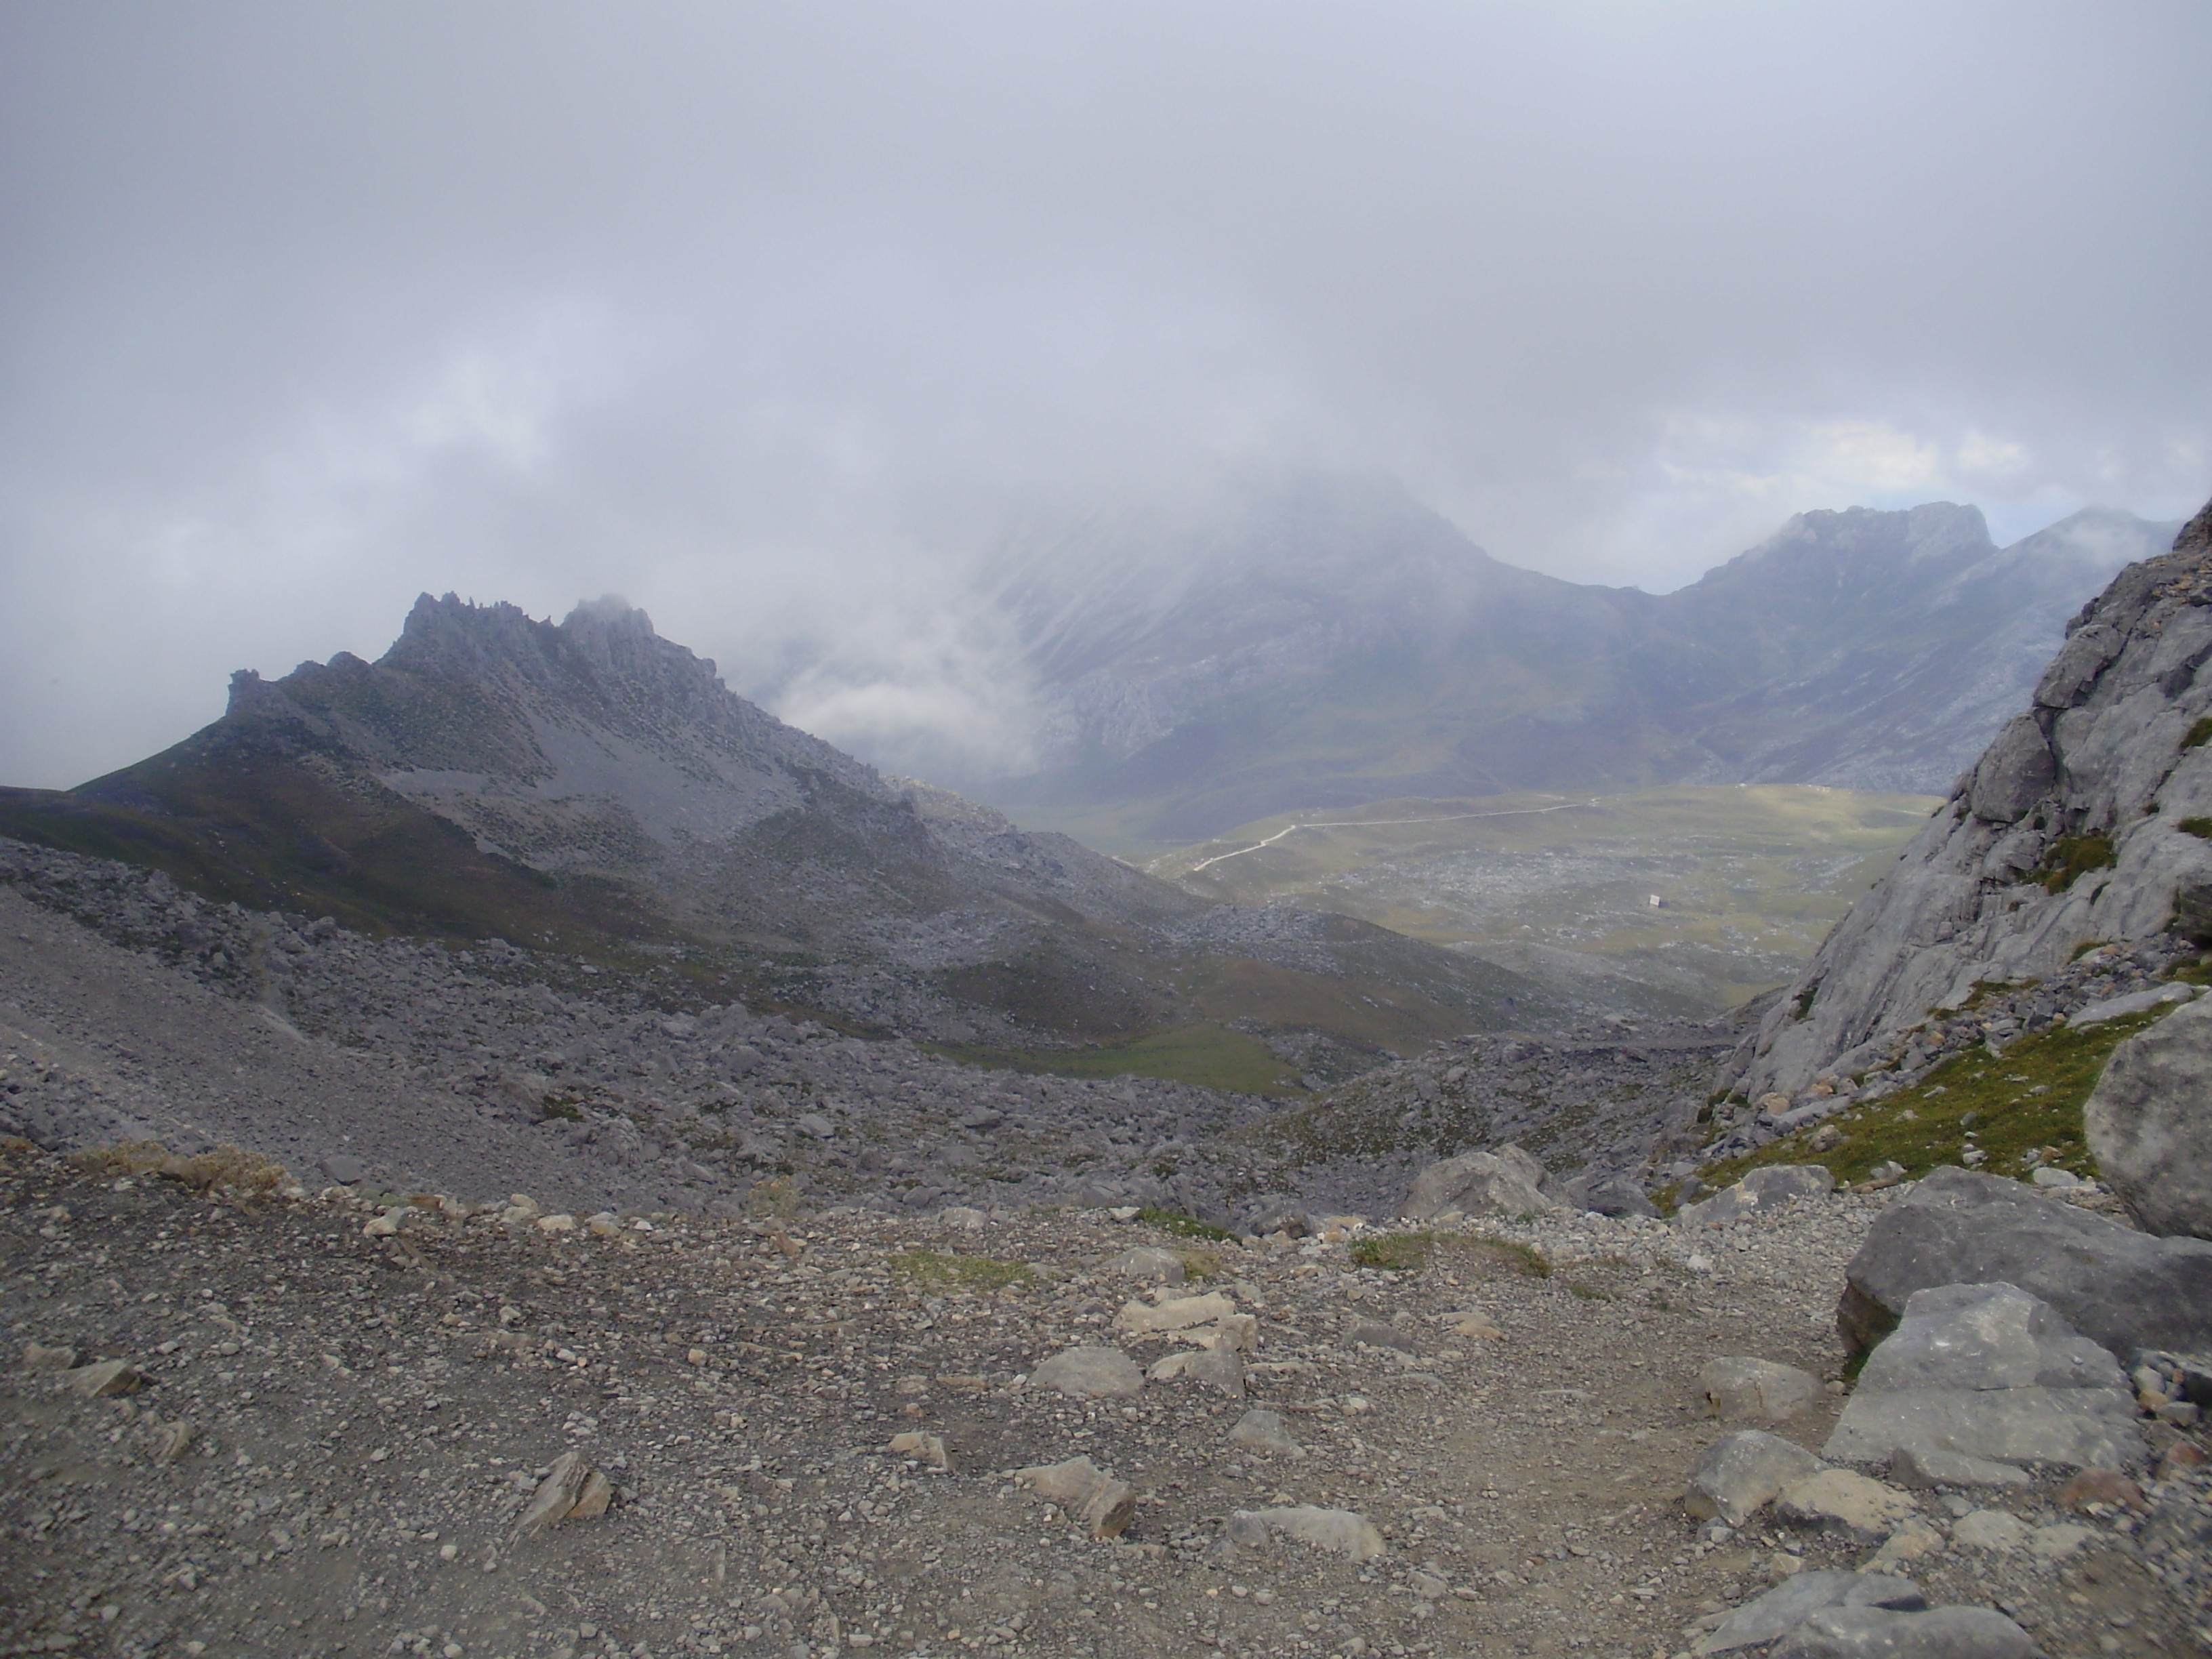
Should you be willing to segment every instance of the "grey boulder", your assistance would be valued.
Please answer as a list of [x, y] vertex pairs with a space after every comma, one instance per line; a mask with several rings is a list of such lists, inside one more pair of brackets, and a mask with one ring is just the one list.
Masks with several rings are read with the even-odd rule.
[[[1831, 1460], [1866, 1463], [1906, 1462], [1923, 1472], [1954, 1456], [2013, 1468], [2032, 1461], [2074, 1467], [2120, 1468], [2140, 1462], [2144, 1453], [2135, 1401], [2112, 1354], [2074, 1332], [2048, 1305], [2009, 1284], [1942, 1285], [1913, 1294], [1898, 1329], [1875, 1349], [1822, 1452]], [[1986, 1485], [2007, 1480], [1996, 1468], [1981, 1468]]]
[[1891, 1611], [1875, 1607], [1845, 1605], [1813, 1612], [1771, 1651], [1770, 1659], [2038, 1659], [2039, 1650], [2027, 1632], [2006, 1616], [1985, 1607], [1948, 1606], [1922, 1612]]
[[1692, 1651], [1702, 1656], [1763, 1645], [1790, 1633], [1814, 1613], [1834, 1606], [1918, 1610], [1927, 1606], [1923, 1595], [1911, 1580], [1880, 1574], [1818, 1570], [1802, 1572], [1731, 1613], [1726, 1620], [1699, 1640]]
[[1682, 1207], [1676, 1214], [1677, 1224], [1686, 1227], [1720, 1224], [1771, 1211], [1793, 1200], [1826, 1195], [1836, 1186], [1831, 1170], [1820, 1165], [1772, 1165], [1752, 1170], [1736, 1183], [1704, 1201]]
[[1519, 1146], [1507, 1143], [1493, 1151], [1466, 1153], [1426, 1167], [1417, 1176], [1401, 1211], [1405, 1218], [1428, 1221], [1453, 1210], [1468, 1214], [1534, 1214], [1558, 1210], [1562, 1206], [1543, 1190], [1549, 1176], [1540, 1163]]
[[2071, 1328], [2126, 1361], [2145, 1347], [2188, 1352], [2212, 1348], [2212, 1242], [2148, 1235], [2008, 1180], [1953, 1168], [1935, 1170], [1885, 1212], [1849, 1265], [1837, 1320], [1846, 1345], [1856, 1352], [1870, 1347], [1893, 1327], [1915, 1291], [1958, 1283], [2009, 1283], [2050, 1305]]
[[2128, 1038], [2115, 1048], [2084, 1109], [2087, 1139], [2105, 1178], [2142, 1226], [2154, 1233], [2212, 1239], [2212, 999], [2182, 1006], [2150, 1028]]

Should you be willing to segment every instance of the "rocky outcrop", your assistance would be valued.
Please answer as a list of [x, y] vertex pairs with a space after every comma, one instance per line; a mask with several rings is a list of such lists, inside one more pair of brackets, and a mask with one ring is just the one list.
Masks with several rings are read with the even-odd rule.
[[2084, 1109], [2085, 1132], [2101, 1172], [2139, 1223], [2153, 1232], [2212, 1238], [2212, 1002], [2197, 1002], [2123, 1042], [2114, 1051]]
[[1887, 1464], [1901, 1454], [1923, 1473], [1950, 1455], [2017, 1468], [2030, 1462], [2117, 1469], [2140, 1462], [2143, 1451], [2133, 1396], [2112, 1354], [2073, 1331], [2048, 1305], [2009, 1284], [1960, 1284], [1920, 1291], [1909, 1298], [1901, 1324], [1872, 1354], [1822, 1454], [1834, 1461]]
[[2078, 617], [2024, 711], [2008, 724], [1880, 884], [1838, 925], [1735, 1065], [1740, 1093], [1799, 1092], [1826, 1072], [1852, 1077], [1896, 1060], [1910, 1031], [1933, 1010], [1960, 1007], [1981, 984], [2053, 975], [2087, 942], [2148, 940], [2178, 925], [2212, 938], [2212, 843], [2184, 826], [2212, 815], [2212, 748], [2200, 723], [2212, 716], [2212, 678], [2198, 672], [2212, 653], [2212, 507], [2184, 528], [2169, 555], [2130, 566]]
[[1848, 1266], [1838, 1323], [1848, 1346], [1869, 1348], [1893, 1328], [1916, 1291], [1962, 1283], [2011, 1285], [2046, 1304], [2072, 1327], [2127, 1364], [2145, 1348], [2193, 1352], [2212, 1347], [2212, 1242], [2147, 1235], [2002, 1178], [1947, 1167], [1935, 1171], [1884, 1212]]

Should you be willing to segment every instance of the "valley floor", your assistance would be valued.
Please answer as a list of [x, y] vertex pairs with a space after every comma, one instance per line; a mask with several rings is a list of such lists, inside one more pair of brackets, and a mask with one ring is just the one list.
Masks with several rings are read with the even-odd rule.
[[[1844, 1263], [1892, 1194], [1834, 1196], [1692, 1238], [1659, 1222], [1564, 1217], [1528, 1227], [1251, 1246], [1193, 1242], [1096, 1211], [899, 1218], [856, 1212], [545, 1225], [526, 1207], [366, 1206], [336, 1190], [300, 1200], [218, 1198], [150, 1176], [100, 1175], [17, 1145], [0, 1167], [0, 1314], [14, 1341], [125, 1360], [144, 1375], [138, 1392], [87, 1398], [61, 1376], [21, 1370], [0, 1386], [0, 1650], [198, 1656], [825, 1656], [879, 1650], [901, 1655], [1673, 1655], [1719, 1614], [1799, 1566], [1862, 1563], [1874, 1541], [1754, 1522], [1733, 1534], [1698, 1529], [1680, 1508], [1685, 1474], [1723, 1426], [1700, 1414], [1696, 1373], [1710, 1356], [1750, 1353], [1838, 1375], [1832, 1313]], [[2209, 1515], [2201, 1479], [2154, 1483], [2152, 1517], [2106, 1516], [2056, 1560], [1948, 1547], [1910, 1567], [1935, 1601], [2002, 1605], [2053, 1655], [2181, 1653], [2195, 1642]], [[1121, 1329], [1141, 1290], [1116, 1262], [1133, 1245], [1166, 1247], [1254, 1328], [1241, 1397], [1208, 1382], [1147, 1382], [1127, 1396], [1079, 1401], [1027, 1379], [1069, 1346], [1118, 1346], [1146, 1365], [1180, 1344]], [[1382, 1553], [1358, 1562], [1288, 1541], [1219, 1551], [1231, 1514], [1290, 1503], [1345, 1507], [1381, 1527]], [[1080, 1454], [1136, 1488], [1135, 1518], [1119, 1540], [1097, 1541], [1010, 1475]], [[557, 1459], [573, 1450], [609, 1480], [611, 1507], [526, 1536], [516, 1520]], [[1229, 1437], [1250, 1408], [1279, 1413], [1297, 1451], [1255, 1449]], [[1781, 1432], [1817, 1447], [1839, 1401], [1834, 1392]], [[2048, 1482], [2002, 1503], [2035, 1524], [2057, 1521]], [[904, 1431], [939, 1437], [950, 1470], [890, 1449]], [[1924, 1495], [1922, 1512], [1942, 1527], [1965, 1502]]]

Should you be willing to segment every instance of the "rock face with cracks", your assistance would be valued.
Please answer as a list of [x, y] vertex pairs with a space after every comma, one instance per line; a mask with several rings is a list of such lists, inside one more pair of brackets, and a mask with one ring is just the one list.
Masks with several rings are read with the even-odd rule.
[[2133, 1466], [2143, 1457], [2135, 1400], [2111, 1353], [2074, 1332], [2049, 1306], [2008, 1284], [1949, 1285], [1916, 1292], [1906, 1303], [1902, 1323], [1874, 1351], [1824, 1452], [1838, 1461], [1883, 1464], [1903, 1455], [1925, 1472], [1953, 1455], [2015, 1468], [2032, 1461], [2082, 1468]]
[[1889, 1061], [1929, 1009], [1960, 1006], [1980, 984], [2053, 976], [2085, 943], [2148, 941], [2176, 923], [2192, 937], [2212, 938], [2212, 846], [2182, 826], [2212, 811], [2212, 751], [2193, 735], [2212, 703], [2212, 506], [2184, 526], [2170, 555], [2128, 566], [2076, 619], [2023, 712], [2008, 724], [1893, 867], [1831, 933], [1735, 1064], [1733, 1082], [1753, 1098], [1775, 1089], [1795, 1097], [1826, 1071], [1855, 1077]]
[[2084, 1133], [2101, 1173], [2142, 1225], [2151, 1233], [2212, 1238], [2212, 1001], [2197, 1001], [2122, 1042], [2114, 1050], [2084, 1109]]

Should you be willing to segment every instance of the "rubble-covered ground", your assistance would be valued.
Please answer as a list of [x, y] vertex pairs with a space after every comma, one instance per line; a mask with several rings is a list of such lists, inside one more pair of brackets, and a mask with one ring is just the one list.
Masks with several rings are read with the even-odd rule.
[[563, 1207], [732, 1211], [763, 1181], [792, 1185], [814, 1202], [867, 1201], [895, 1211], [1136, 1202], [1229, 1223], [1287, 1200], [1374, 1212], [1394, 1208], [1421, 1163], [1518, 1137], [1563, 1175], [1590, 1162], [1639, 1175], [1649, 1151], [1694, 1117], [1707, 1073], [1738, 1035], [1731, 1026], [1609, 1021], [1577, 1032], [1462, 1037], [1324, 1094], [1287, 1104], [1154, 1079], [1031, 1076], [956, 1063], [906, 1038], [845, 1035], [797, 1013], [750, 1010], [732, 991], [489, 941], [463, 950], [207, 902], [156, 873], [0, 839], [0, 1129], [59, 1150], [155, 1138], [178, 1152], [235, 1142], [304, 1173], [388, 1190], [437, 1189], [481, 1200], [520, 1184]]
[[[136, 1393], [86, 1395], [107, 1371], [9, 1370], [0, 1396], [0, 1651], [262, 1656], [898, 1655], [1669, 1655], [1789, 1571], [1866, 1560], [1879, 1540], [1754, 1520], [1735, 1533], [1696, 1524], [1679, 1502], [1689, 1467], [1724, 1426], [1700, 1414], [1697, 1372], [1713, 1355], [1752, 1354], [1838, 1377], [1832, 1312], [1844, 1265], [1891, 1193], [1806, 1200], [1717, 1231], [1575, 1215], [1416, 1235], [1358, 1231], [1246, 1246], [1159, 1231], [1096, 1210], [908, 1218], [847, 1209], [726, 1218], [563, 1217], [432, 1200], [377, 1208], [335, 1189], [285, 1199], [70, 1163], [18, 1145], [0, 1161], [0, 1316], [19, 1354], [44, 1364], [122, 1359], [144, 1376]], [[2002, 1606], [2054, 1656], [2191, 1651], [2204, 1589], [2205, 1485], [2191, 1474], [2148, 1484], [2151, 1513], [2058, 1514], [2053, 1479], [2005, 1498], [1923, 1494], [1918, 1513], [1946, 1534], [1961, 1505], [2084, 1528], [2062, 1554], [1976, 1552], [1954, 1540], [1909, 1567], [1934, 1601]], [[1077, 1400], [1027, 1379], [1070, 1346], [1116, 1347], [1147, 1367], [1186, 1342], [1127, 1328], [1173, 1320], [1186, 1292], [1216, 1297], [1206, 1329], [1240, 1353], [1222, 1383], [1147, 1381], [1127, 1396]], [[1358, 1561], [1290, 1541], [1218, 1548], [1231, 1514], [1300, 1503], [1358, 1511], [1381, 1528], [1382, 1553]], [[1081, 1455], [1136, 1489], [1134, 1519], [1118, 1540], [1097, 1540], [1009, 1474]], [[605, 1513], [520, 1533], [531, 1496], [571, 1450], [611, 1486]], [[1134, 1245], [1175, 1250], [1188, 1282], [1146, 1291], [1116, 1263]], [[1240, 1444], [1230, 1431], [1253, 1408], [1277, 1413], [1297, 1451]], [[1841, 1383], [1778, 1431], [1817, 1449], [1837, 1409]], [[938, 1437], [950, 1469], [891, 1450], [902, 1432]]]

